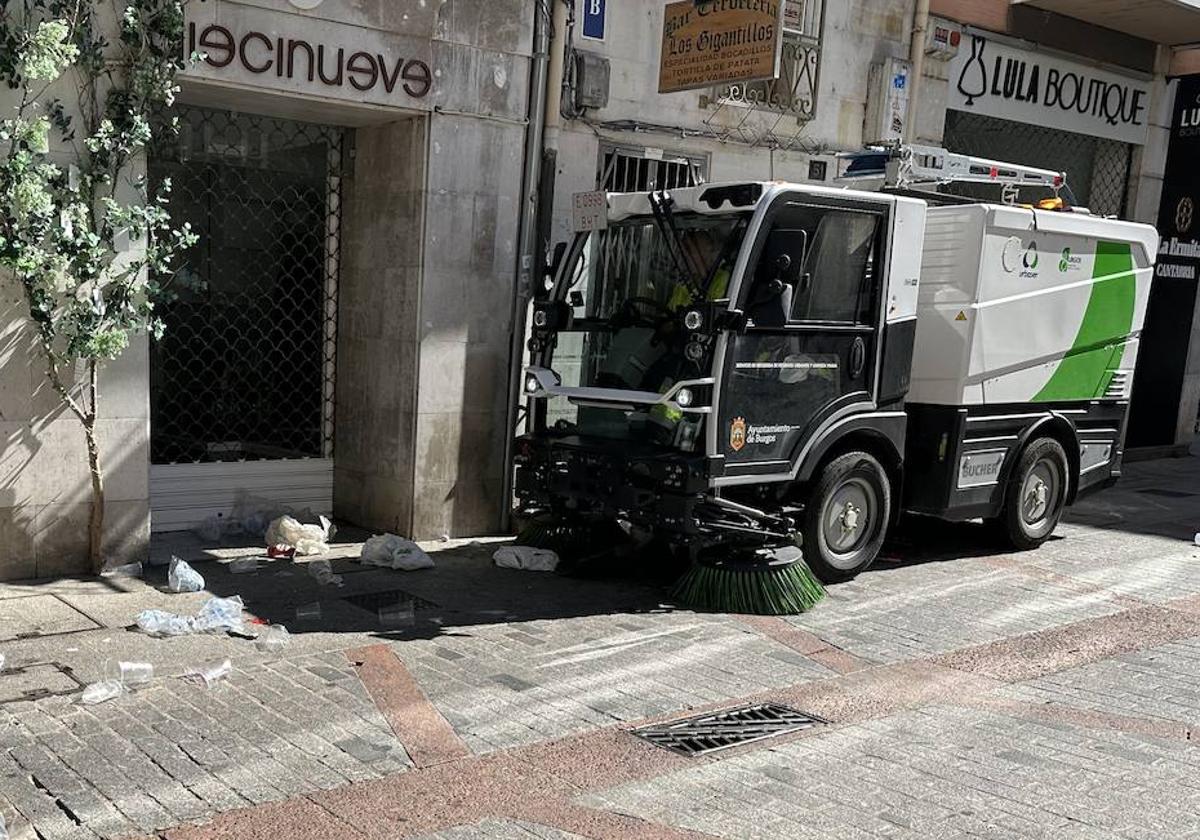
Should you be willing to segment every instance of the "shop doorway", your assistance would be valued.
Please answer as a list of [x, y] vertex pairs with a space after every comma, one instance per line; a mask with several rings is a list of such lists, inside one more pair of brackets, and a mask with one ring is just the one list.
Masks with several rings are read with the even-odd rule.
[[190, 223], [200, 240], [185, 256], [176, 298], [164, 309], [166, 332], [151, 349], [151, 527], [156, 531], [187, 529], [215, 513], [228, 512], [241, 491], [283, 504], [326, 512], [332, 509], [338, 286], [340, 263], [342, 170], [346, 139], [343, 129], [225, 111], [183, 106], [171, 112], [180, 119], [180, 133], [153, 148], [148, 169], [153, 184], [171, 180], [170, 208], [176, 221]]

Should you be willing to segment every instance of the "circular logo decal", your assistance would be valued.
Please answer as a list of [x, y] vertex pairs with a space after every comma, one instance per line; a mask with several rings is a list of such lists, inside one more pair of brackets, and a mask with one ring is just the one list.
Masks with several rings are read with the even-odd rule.
[[1037, 251], [1037, 244], [1034, 240], [1026, 250], [1022, 258], [1022, 264], [1026, 270], [1036, 270], [1039, 261], [1039, 257]]
[[1175, 222], [1177, 230], [1180, 234], [1185, 234], [1189, 232], [1193, 224], [1194, 218], [1195, 206], [1191, 197], [1186, 197], [1181, 198], [1177, 206], [1175, 217]]
[[1022, 244], [1020, 238], [1014, 236], [1009, 238], [1005, 243], [1002, 252], [1002, 264], [1005, 271], [1010, 273], [1016, 271], [1021, 263]]
[[295, 7], [302, 10], [312, 10], [321, 4], [324, 0], [289, 0], [290, 4]]

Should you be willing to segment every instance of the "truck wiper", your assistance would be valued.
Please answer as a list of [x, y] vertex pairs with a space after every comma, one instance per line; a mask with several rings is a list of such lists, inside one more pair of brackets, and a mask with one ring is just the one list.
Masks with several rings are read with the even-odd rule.
[[648, 197], [653, 216], [667, 245], [667, 250], [677, 270], [694, 296], [699, 293], [699, 272], [690, 264], [685, 250], [682, 244], [682, 236], [675, 223], [672, 207], [673, 199], [660, 193], [651, 192]]

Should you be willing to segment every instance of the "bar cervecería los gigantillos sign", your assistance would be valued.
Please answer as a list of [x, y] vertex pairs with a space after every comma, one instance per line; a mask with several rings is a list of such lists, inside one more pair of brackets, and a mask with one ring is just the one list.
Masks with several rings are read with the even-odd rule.
[[185, 78], [207, 79], [233, 85], [379, 105], [429, 109], [425, 101], [435, 86], [431, 43], [425, 39], [252, 6], [229, 3], [222, 6], [237, 13], [207, 14], [204, 4], [187, 17], [184, 48], [187, 54], [202, 57], [184, 71]]
[[668, 93], [724, 84], [776, 78], [779, 72], [782, 42], [782, 4], [776, 0], [682, 0], [665, 6], [659, 84], [659, 93]]

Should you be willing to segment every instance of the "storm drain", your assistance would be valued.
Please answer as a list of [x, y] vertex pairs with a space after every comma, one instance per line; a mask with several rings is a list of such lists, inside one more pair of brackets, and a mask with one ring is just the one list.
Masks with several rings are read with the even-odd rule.
[[698, 756], [732, 747], [809, 729], [827, 722], [817, 717], [802, 713], [784, 706], [772, 704], [758, 704], [690, 718], [668, 724], [648, 726], [633, 730], [634, 734], [656, 745], [685, 756]]
[[413, 595], [403, 590], [390, 590], [369, 592], [343, 597], [342, 600], [369, 612], [376, 612], [380, 609], [399, 604], [411, 605], [415, 609], [425, 609], [436, 608], [436, 604]]

